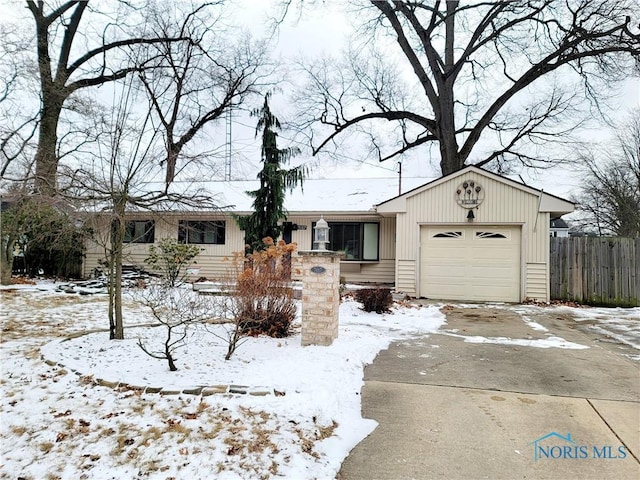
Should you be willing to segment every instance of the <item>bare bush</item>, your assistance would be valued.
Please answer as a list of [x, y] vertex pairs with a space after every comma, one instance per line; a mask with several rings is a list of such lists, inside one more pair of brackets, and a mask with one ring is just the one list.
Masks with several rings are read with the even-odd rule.
[[145, 353], [154, 358], [167, 361], [170, 371], [177, 371], [175, 351], [185, 345], [189, 332], [213, 317], [214, 317], [217, 309], [215, 303], [205, 298], [199, 297], [190, 290], [185, 289], [171, 288], [166, 284], [152, 286], [144, 290], [140, 294], [141, 303], [150, 309], [153, 316], [160, 324], [166, 328], [166, 337], [160, 348], [147, 346], [139, 337], [138, 344]]
[[241, 252], [234, 253], [225, 283], [225, 290], [229, 297], [226, 311], [231, 318], [233, 327], [228, 333], [226, 340], [229, 346], [225, 359], [229, 360], [243, 337], [249, 336], [266, 335], [277, 338], [288, 337], [291, 324], [295, 318], [296, 308], [290, 283], [290, 255], [296, 248], [296, 244], [286, 244], [283, 240], [275, 244], [269, 236], [263, 240], [265, 249], [245, 255]]

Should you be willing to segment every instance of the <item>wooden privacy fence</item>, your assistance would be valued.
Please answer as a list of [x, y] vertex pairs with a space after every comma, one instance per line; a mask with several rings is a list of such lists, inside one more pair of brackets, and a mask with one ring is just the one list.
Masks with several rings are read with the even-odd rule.
[[574, 300], [581, 303], [608, 306], [640, 306], [640, 238], [568, 237], [570, 238], [551, 238], [550, 251], [550, 291], [552, 299]]

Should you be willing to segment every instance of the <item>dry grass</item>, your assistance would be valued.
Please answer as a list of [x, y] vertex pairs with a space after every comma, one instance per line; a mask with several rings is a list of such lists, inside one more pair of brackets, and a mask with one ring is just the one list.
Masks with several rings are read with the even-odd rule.
[[155, 427], [150, 427], [145, 431], [141, 435], [142, 438], [139, 445], [147, 447], [154, 441], [159, 440], [162, 436], [163, 432], [159, 428], [154, 426]]
[[168, 433], [176, 433], [187, 436], [191, 433], [191, 429], [188, 428], [183, 425], [180, 420], [169, 419], [165, 422], [167, 426], [165, 431]]
[[42, 453], [48, 454], [53, 448], [54, 444], [53, 442], [43, 442], [38, 445], [38, 447]]
[[[8, 426], [15, 440], [28, 441], [39, 451], [38, 456], [48, 455], [49, 460], [67, 457], [89, 476], [99, 459], [113, 456], [116, 464], [135, 465], [143, 475], [153, 476], [170, 469], [174, 456], [181, 455], [187, 463], [191, 457], [216, 450], [215, 455], [226, 454], [227, 459], [214, 458], [211, 462], [214, 477], [216, 471], [244, 472], [252, 478], [268, 478], [282, 476], [278, 469], [283, 468], [272, 456], [280, 454], [285, 465], [291, 461], [291, 456], [285, 456], [278, 450], [283, 438], [299, 438], [292, 447], [314, 458], [321, 458], [315, 450], [316, 443], [334, 435], [337, 424], [323, 425], [308, 420], [297, 426], [261, 410], [238, 406], [227, 409], [219, 405], [215, 397], [176, 396], [158, 404], [154, 401], [157, 397], [127, 388], [104, 390], [104, 400], [97, 394], [95, 377], [88, 375], [75, 377], [62, 368], [43, 365], [32, 372], [35, 383], [28, 388], [36, 389], [42, 401], [58, 401], [46, 412], [53, 417], [50, 427], [53, 437], [44, 442], [25, 426]], [[28, 308], [44, 309], [26, 320], [18, 314], [14, 320], [2, 318], [7, 340], [11, 337], [27, 341], [16, 345], [14, 352], [40, 362], [39, 346], [50, 338], [66, 336], [85, 325], [92, 325], [82, 315], [83, 304], [101, 302], [97, 298], [72, 295], [49, 296], [44, 300], [34, 294], [35, 305]], [[95, 415], [79, 411], [63, 401], [69, 393], [59, 389], [60, 383], [51, 389], [52, 383], [74, 381], [74, 395], [82, 395], [95, 406]], [[20, 401], [20, 390], [5, 388], [5, 399]], [[153, 459], [144, 460], [144, 451], [149, 448], [159, 452]], [[10, 308], [19, 312], [24, 299], [18, 298]], [[87, 446], [100, 445], [101, 452], [87, 451]], [[140, 417], [148, 417], [147, 425], [135, 422]]]
[[334, 431], [338, 427], [338, 423], [333, 420], [332, 419], [332, 424], [328, 426], [318, 426], [317, 440], [323, 440], [332, 436]]
[[201, 398], [197, 408], [197, 413], [200, 414], [210, 407], [210, 405], [209, 404], [205, 402], [203, 398]]
[[111, 456], [119, 456], [123, 454], [126, 447], [132, 446], [135, 442], [135, 441], [130, 434], [124, 435], [117, 435], [116, 441], [116, 445], [111, 452]]
[[211, 425], [212, 429], [206, 429], [206, 430], [199, 426], [198, 433], [199, 437], [205, 440], [213, 440], [217, 438], [224, 427], [221, 422], [217, 422], [212, 424], [212, 422], [207, 422], [208, 425]]
[[151, 407], [151, 403], [146, 401], [141, 400], [138, 404], [132, 406], [131, 409], [133, 412], [139, 415], [142, 415], [145, 411], [146, 410]]
[[14, 434], [18, 436], [20, 436], [24, 435], [27, 431], [26, 427], [22, 426], [11, 426], [10, 429], [10, 431]]

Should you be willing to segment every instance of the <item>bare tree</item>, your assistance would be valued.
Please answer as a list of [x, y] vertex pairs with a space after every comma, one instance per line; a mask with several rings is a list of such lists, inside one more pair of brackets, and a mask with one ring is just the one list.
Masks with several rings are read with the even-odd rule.
[[[220, 18], [214, 16], [203, 7], [186, 13], [181, 22], [168, 9], [174, 10], [170, 4], [164, 4], [149, 13], [149, 27], [157, 38], [167, 39], [147, 47], [147, 56], [152, 59], [139, 75], [153, 106], [153, 120], [165, 135], [166, 157], [162, 160], [166, 167], [166, 185], [174, 180], [178, 167], [183, 168], [193, 159], [184, 153], [184, 147], [208, 125], [226, 114], [229, 110], [240, 107], [252, 95], [257, 93], [271, 71], [268, 67], [265, 43], [253, 41], [247, 34], [225, 26]], [[169, 39], [189, 37], [193, 42], [175, 43]], [[178, 166], [178, 157], [182, 157], [182, 165]]]
[[[40, 89], [42, 105], [38, 125], [38, 147], [35, 156], [35, 188], [49, 195], [59, 193], [103, 212], [109, 219], [109, 234], [100, 241], [105, 248], [110, 282], [110, 338], [123, 338], [122, 306], [122, 263], [127, 209], [161, 210], [177, 203], [196, 207], [215, 206], [211, 196], [201, 191], [170, 190], [178, 160], [187, 157], [188, 161], [204, 159], [196, 147], [187, 150], [187, 145], [195, 142], [208, 124], [220, 117], [227, 109], [239, 106], [258, 85], [266, 58], [264, 45], [252, 42], [246, 35], [236, 41], [237, 31], [224, 30], [208, 12], [222, 2], [209, 3], [186, 10], [184, 4], [169, 13], [170, 4], [117, 4], [127, 12], [116, 11], [105, 17], [111, 20], [97, 36], [95, 49], [87, 31], [94, 24], [80, 21], [95, 13], [84, 1], [67, 1], [47, 14], [44, 2], [27, 1], [29, 9], [36, 22]], [[112, 91], [113, 99], [106, 108], [89, 98], [78, 95], [80, 90], [107, 83], [111, 86], [103, 97]], [[74, 121], [64, 135], [59, 135], [58, 127], [65, 111], [79, 114], [92, 122], [86, 126]], [[125, 34], [141, 29], [137, 20], [143, 12], [146, 16], [143, 32], [129, 37]], [[148, 180], [159, 179], [161, 162], [166, 163], [165, 182], [154, 184]], [[94, 143], [92, 149], [83, 148], [86, 143], [76, 141], [82, 136]], [[69, 155], [69, 161], [59, 164], [64, 155]]]
[[189, 42], [193, 39], [185, 37], [162, 38], [154, 37], [143, 31], [136, 33], [135, 18], [142, 22], [141, 13], [147, 8], [146, 4], [133, 5], [128, 2], [119, 2], [117, 7], [125, 10], [102, 16], [104, 28], [101, 32], [90, 31], [99, 14], [84, 0], [71, 0], [52, 5], [40, 0], [27, 0], [26, 4], [35, 24], [40, 106], [37, 128], [38, 133], [37, 150], [35, 154], [35, 188], [43, 194], [55, 193], [59, 159], [56, 150], [58, 143], [58, 128], [63, 109], [67, 107], [71, 98], [81, 90], [122, 79], [131, 73], [145, 68], [143, 60], [136, 64], [123, 63], [123, 50], [163, 42]]
[[30, 62], [27, 53], [32, 41], [17, 24], [8, 22], [0, 22], [0, 36], [3, 40], [0, 44], [0, 176], [5, 181], [9, 165], [13, 163], [21, 174], [15, 177], [21, 179], [26, 176], [21, 173], [28, 170], [35, 151], [31, 147], [37, 131], [37, 111], [25, 101], [25, 91], [29, 88], [28, 83]]
[[[548, 142], [563, 136], [579, 125], [586, 114], [580, 108], [601, 112], [612, 85], [630, 73], [640, 52], [640, 36], [637, 24], [637, 2], [631, 0], [523, 1], [503, 1], [493, 2], [362, 0], [356, 10], [358, 17], [366, 19], [345, 62], [327, 61], [303, 65], [308, 80], [297, 100], [302, 115], [301, 128], [310, 129], [314, 154], [327, 148], [345, 132], [359, 132], [368, 137], [381, 162], [421, 146], [436, 145], [439, 155], [441, 173], [445, 175], [470, 164], [501, 169], [515, 160], [526, 166], [539, 167], [554, 159], [549, 152]], [[379, 128], [389, 124], [395, 127], [392, 132]], [[394, 142], [385, 141], [392, 134]]]
[[127, 214], [129, 210], [159, 212], [179, 204], [196, 208], [216, 208], [213, 198], [201, 189], [184, 186], [182, 190], [170, 191], [165, 183], [149, 181], [161, 176], [160, 158], [164, 155], [161, 135], [150, 122], [151, 104], [145, 102], [146, 98], [139, 99], [143, 92], [133, 86], [137, 79], [131, 77], [114, 95], [112, 117], [95, 156], [85, 158], [81, 168], [62, 168], [60, 174], [60, 194], [79, 202], [88, 210], [100, 214], [90, 217], [90, 221], [95, 221], [96, 241], [104, 247], [109, 281], [109, 322], [111, 339], [124, 339], [124, 327], [122, 313], [122, 272]]
[[177, 371], [176, 359], [176, 351], [185, 344], [191, 330], [204, 323], [215, 315], [216, 309], [215, 302], [201, 297], [190, 290], [172, 288], [165, 282], [160, 285], [154, 285], [141, 292], [140, 297], [142, 304], [150, 309], [153, 316], [166, 330], [166, 335], [161, 348], [155, 350], [150, 347], [139, 337], [138, 344], [143, 351], [150, 356], [157, 359], [166, 360], [170, 371]]
[[592, 147], [578, 155], [578, 163], [586, 168], [585, 180], [578, 197], [579, 207], [587, 216], [578, 222], [584, 227], [594, 227], [600, 235], [609, 234], [625, 237], [640, 237], [640, 110], [636, 110], [630, 120], [618, 129], [614, 141]]

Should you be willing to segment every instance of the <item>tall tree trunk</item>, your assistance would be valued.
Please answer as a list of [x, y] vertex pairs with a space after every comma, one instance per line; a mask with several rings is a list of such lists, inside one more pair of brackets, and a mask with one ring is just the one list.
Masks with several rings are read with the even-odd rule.
[[[175, 177], [177, 160], [180, 153], [180, 147], [168, 140], [167, 141], [166, 174], [165, 179], [165, 183], [167, 187], [174, 181]], [[167, 135], [171, 135], [174, 133], [168, 130]]]
[[123, 251], [125, 224], [124, 216], [125, 212], [125, 204], [115, 203], [114, 208], [115, 217], [112, 221], [111, 225], [109, 279], [109, 311], [110, 333], [110, 339], [124, 339], [124, 331], [122, 311], [122, 273]]
[[456, 134], [456, 129], [454, 111], [453, 85], [445, 81], [443, 90], [440, 95], [440, 116], [438, 120], [439, 140], [441, 159], [440, 163], [442, 175], [445, 176], [463, 168], [465, 160], [460, 157]]
[[123, 258], [122, 246], [122, 242], [121, 242], [117, 251], [116, 257], [115, 280], [115, 293], [114, 297], [115, 319], [115, 339], [124, 339], [124, 331], [122, 309], [122, 262]]
[[0, 284], [5, 285], [10, 285], [12, 281], [13, 253], [16, 240], [9, 234], [7, 240], [0, 238]]
[[[56, 182], [58, 163], [56, 148], [57, 146], [57, 132], [58, 124], [62, 108], [62, 99], [53, 98], [44, 103], [39, 129], [39, 135], [38, 146], [35, 158], [36, 171], [35, 186], [37, 192], [47, 196], [54, 196], [57, 187]], [[48, 94], [52, 97], [59, 97], [55, 94]]]
[[459, 1], [447, 1], [446, 5], [445, 30], [445, 49], [443, 75], [436, 79], [439, 92], [439, 108], [436, 113], [436, 118], [441, 158], [440, 166], [442, 175], [447, 175], [461, 169], [464, 165], [464, 159], [460, 158], [456, 134], [454, 86], [455, 78], [453, 71], [455, 64], [455, 14]]

